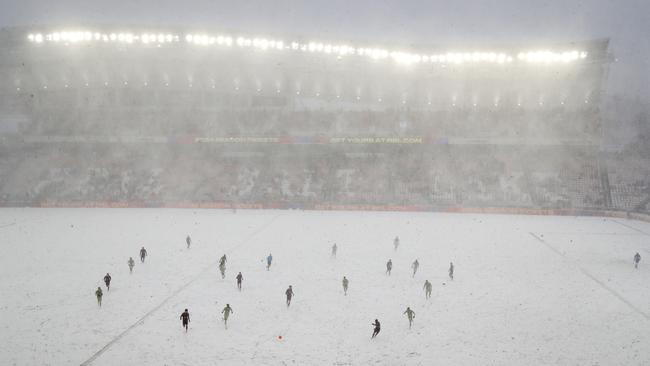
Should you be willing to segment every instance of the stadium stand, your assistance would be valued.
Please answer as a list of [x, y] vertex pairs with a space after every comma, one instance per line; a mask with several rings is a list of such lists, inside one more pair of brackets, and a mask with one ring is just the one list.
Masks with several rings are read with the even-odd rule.
[[92, 205], [97, 202], [112, 202], [144, 207], [204, 203], [261, 203], [285, 207], [325, 204], [415, 205], [437, 207], [522, 207], [646, 209], [650, 174], [643, 164], [627, 172], [601, 157], [600, 95], [608, 61], [608, 40], [538, 46], [479, 47], [472, 52], [454, 53], [439, 47], [381, 48], [291, 39], [282, 40], [218, 34], [198, 34], [180, 29], [149, 33], [141, 32], [114, 33], [101, 28], [67, 32], [49, 29], [8, 28], [0, 31], [0, 47], [7, 52], [0, 65], [0, 153], [0, 196], [2, 205]]

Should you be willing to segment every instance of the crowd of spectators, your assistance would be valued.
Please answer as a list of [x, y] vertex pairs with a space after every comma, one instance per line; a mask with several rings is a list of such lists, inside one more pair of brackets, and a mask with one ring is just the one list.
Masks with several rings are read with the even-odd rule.
[[213, 203], [218, 202], [299, 204], [303, 203], [431, 205], [450, 206], [502, 206], [576, 208], [604, 206], [603, 189], [594, 158], [576, 153], [569, 159], [564, 155], [531, 151], [515, 155], [513, 149], [460, 146], [453, 147], [376, 149], [372, 152], [351, 152], [332, 147], [268, 147], [258, 150], [216, 149], [210, 146], [184, 145], [171, 149], [164, 145], [140, 145], [51, 144], [47, 145], [30, 145], [6, 150], [5, 158], [0, 160], [0, 198], [4, 204], [27, 204], [55, 202]]

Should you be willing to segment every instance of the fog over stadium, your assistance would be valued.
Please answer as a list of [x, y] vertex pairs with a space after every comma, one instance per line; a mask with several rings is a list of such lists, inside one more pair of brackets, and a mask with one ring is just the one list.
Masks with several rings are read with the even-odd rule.
[[388, 1], [107, 1], [0, 1], [0, 294], [0, 309], [17, 309], [22, 321], [0, 320], [0, 342], [16, 352], [0, 351], [0, 364], [160, 365], [413, 364], [559, 364], [646, 365], [650, 359], [647, 328], [650, 317], [649, 274], [641, 258], [650, 252], [650, 34], [650, 5], [643, 1]]

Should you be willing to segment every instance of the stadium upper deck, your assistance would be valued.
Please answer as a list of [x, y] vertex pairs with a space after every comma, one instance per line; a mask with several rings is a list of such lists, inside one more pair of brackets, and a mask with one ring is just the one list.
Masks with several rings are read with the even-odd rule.
[[[84, 131], [79, 125], [104, 125], [119, 121], [131, 126], [146, 124], [153, 120], [176, 128], [146, 128], [156, 135], [197, 134], [203, 136], [241, 135], [242, 131], [229, 124], [255, 119], [263, 128], [246, 128], [247, 132], [265, 136], [291, 133], [291, 121], [302, 120], [315, 127], [304, 132], [308, 134], [346, 134], [347, 125], [362, 124], [370, 131], [426, 136], [431, 129], [437, 137], [471, 138], [495, 135], [484, 131], [499, 131], [498, 136], [549, 136], [548, 132], [559, 132], [565, 138], [596, 143], [600, 134], [598, 111], [602, 80], [608, 63], [607, 39], [546, 46], [501, 46], [459, 50], [453, 47], [378, 47], [374, 43], [358, 44], [287, 38], [254, 37], [174, 29], [163, 30], [134, 27], [36, 27], [4, 29], [0, 37], [4, 56], [0, 60], [0, 113], [9, 132], [64, 134], [68, 131]], [[557, 126], [576, 125], [575, 131], [567, 131]], [[203, 125], [211, 125], [184, 131], [185, 126]], [[373, 125], [388, 124], [388, 128], [372, 129]], [[285, 129], [279, 128], [283, 121], [288, 121]], [[118, 126], [112, 133], [121, 134]]]

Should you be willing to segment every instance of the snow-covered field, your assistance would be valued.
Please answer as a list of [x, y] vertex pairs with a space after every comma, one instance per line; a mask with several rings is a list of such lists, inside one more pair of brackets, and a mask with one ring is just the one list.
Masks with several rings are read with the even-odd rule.
[[[0, 365], [356, 365], [650, 365], [650, 225], [642, 222], [594, 218], [416, 213], [186, 210], [134, 209], [0, 209]], [[187, 307], [192, 315], [189, 332], [182, 331], [179, 315]], [[221, 279], [216, 263], [224, 252], [228, 257], [226, 279]], [[226, 330], [219, 314], [228, 302], [234, 310]], [[286, 308], [284, 291], [291, 283], [296, 294], [290, 308]], [[373, 319], [379, 318], [383, 329], [376, 339], [370, 340]], [[427, 301], [422, 288], [425, 278], [433, 283], [433, 297]], [[417, 313], [412, 330], [403, 312], [408, 305]], [[94, 290], [101, 285], [105, 292], [102, 309], [97, 306]], [[137, 251], [144, 245], [151, 255], [141, 265]], [[235, 277], [239, 270], [244, 275], [243, 291], [237, 292]], [[108, 293], [101, 278], [109, 271], [114, 279]], [[351, 282], [348, 296], [343, 295], [341, 280], [345, 274]], [[637, 251], [644, 257], [638, 270], [633, 269], [632, 258]], [[450, 260], [456, 265], [455, 280], [449, 281], [447, 271]], [[385, 276], [385, 262], [391, 257], [394, 264], [392, 276]], [[412, 279], [410, 265], [417, 258], [422, 266]], [[267, 273], [264, 258], [271, 252], [275, 260]], [[126, 262], [131, 255], [137, 263], [131, 276]], [[338, 242], [338, 258], [330, 258], [330, 247]], [[184, 246], [187, 233], [194, 239], [190, 250]], [[392, 241], [399, 234], [400, 248], [394, 252]]]

